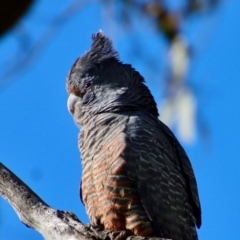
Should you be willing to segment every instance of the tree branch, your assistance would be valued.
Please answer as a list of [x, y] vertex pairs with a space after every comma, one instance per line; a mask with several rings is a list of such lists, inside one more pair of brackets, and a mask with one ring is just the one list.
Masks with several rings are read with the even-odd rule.
[[[117, 233], [117, 239], [116, 236], [116, 232], [104, 231], [97, 229], [90, 225], [83, 225], [74, 213], [56, 210], [50, 207], [22, 181], [13, 173], [0, 162], [0, 195], [9, 202], [11, 206], [12, 206], [22, 222], [27, 226], [34, 229], [43, 235], [46, 240], [75, 240], [79, 239], [83, 240], [96, 239], [102, 240], [119, 239], [125, 239], [122, 232]], [[126, 239], [129, 240], [165, 240], [158, 238], [150, 238], [131, 236]]]

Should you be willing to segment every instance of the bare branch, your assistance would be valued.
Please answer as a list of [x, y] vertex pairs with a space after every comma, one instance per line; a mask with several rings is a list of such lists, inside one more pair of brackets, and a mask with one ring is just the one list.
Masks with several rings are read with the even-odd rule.
[[133, 236], [125, 237], [124, 232], [119, 232], [101, 231], [90, 225], [83, 225], [79, 220], [74, 213], [56, 210], [50, 207], [24, 183], [0, 162], [0, 195], [9, 202], [23, 223], [29, 227], [34, 229], [43, 235], [46, 240], [72, 240], [79, 239], [83, 240], [96, 239], [116, 239], [139, 240], [165, 240], [158, 238], [149, 238]]

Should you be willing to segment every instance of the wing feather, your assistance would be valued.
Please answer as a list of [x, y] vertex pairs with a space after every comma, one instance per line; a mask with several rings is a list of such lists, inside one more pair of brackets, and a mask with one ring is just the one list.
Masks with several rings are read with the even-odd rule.
[[179, 143], [169, 129], [161, 122], [150, 117], [146, 114], [140, 112], [137, 114], [133, 114], [129, 119], [127, 127], [127, 142], [124, 154], [126, 162], [126, 171], [128, 176], [135, 184], [143, 206], [149, 218], [152, 222], [155, 231], [158, 236], [169, 237], [176, 239], [189, 240], [197, 239], [195, 224], [199, 224], [201, 212], [195, 177], [189, 159]]

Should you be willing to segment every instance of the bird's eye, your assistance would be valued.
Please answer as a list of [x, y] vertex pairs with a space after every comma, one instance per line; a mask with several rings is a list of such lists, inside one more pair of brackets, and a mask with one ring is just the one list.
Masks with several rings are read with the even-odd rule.
[[85, 83], [84, 87], [86, 88], [84, 89], [87, 89], [91, 87], [91, 83], [90, 82], [86, 82], [88, 83]]

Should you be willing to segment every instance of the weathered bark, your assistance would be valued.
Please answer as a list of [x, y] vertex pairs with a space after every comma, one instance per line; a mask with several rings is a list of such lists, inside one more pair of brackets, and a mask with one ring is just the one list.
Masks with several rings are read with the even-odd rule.
[[[43, 235], [46, 240], [72, 240], [79, 239], [83, 240], [96, 239], [110, 240], [118, 236], [117, 238], [121, 236], [121, 234], [117, 234], [109, 231], [101, 231], [92, 227], [91, 225], [83, 225], [74, 213], [56, 210], [50, 207], [13, 173], [0, 162], [0, 195], [9, 202], [23, 223], [27, 226], [34, 229]], [[129, 236], [126, 240], [141, 240], [145, 239], [152, 240], [160, 240], [160, 238], [148, 238], [133, 236]], [[123, 236], [121, 239], [125, 239]]]

